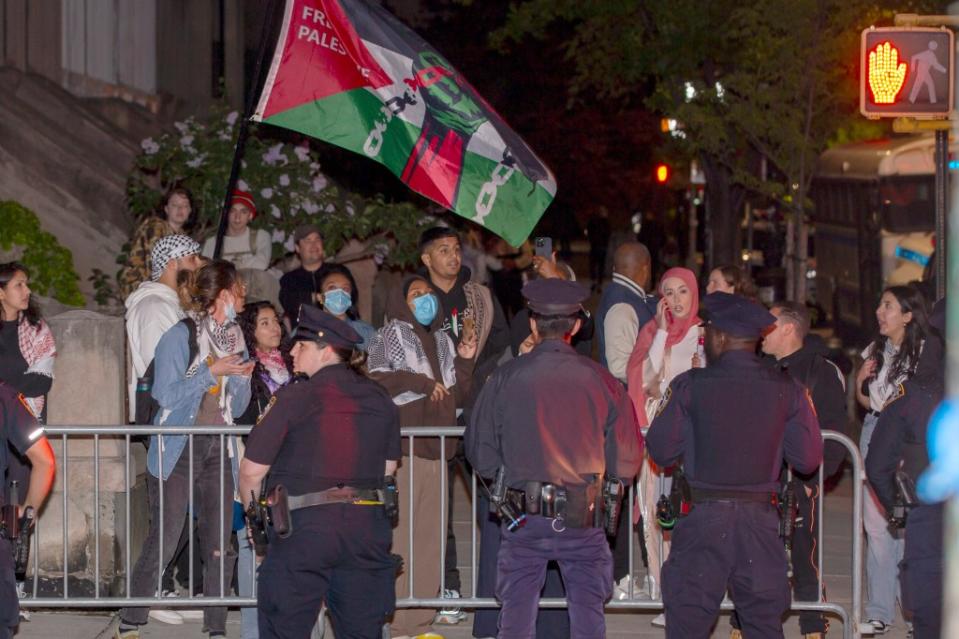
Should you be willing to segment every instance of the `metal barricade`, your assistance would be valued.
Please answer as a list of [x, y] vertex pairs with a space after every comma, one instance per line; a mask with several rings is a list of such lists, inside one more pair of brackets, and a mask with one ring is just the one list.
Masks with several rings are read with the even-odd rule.
[[[248, 434], [250, 427], [219, 426], [203, 427], [83, 426], [49, 426], [44, 430], [50, 441], [61, 441], [62, 454], [58, 470], [62, 491], [63, 540], [62, 544], [63, 594], [59, 597], [40, 597], [38, 590], [41, 555], [52, 550], [39, 547], [40, 530], [43, 525], [42, 512], [34, 530], [32, 596], [21, 600], [21, 606], [32, 608], [109, 608], [155, 606], [166, 608], [194, 608], [214, 606], [248, 607], [256, 605], [255, 586], [251, 597], [228, 596], [224, 568], [225, 554], [220, 551], [219, 572], [219, 596], [193, 597], [193, 535], [189, 541], [189, 597], [161, 597], [163, 566], [163, 534], [159, 538], [156, 596], [150, 597], [130, 597], [134, 559], [131, 552], [131, 437], [158, 434], [188, 436], [183, 453], [189, 455], [188, 484], [194, 486], [194, 436], [212, 436], [220, 438], [219, 495], [223, 496], [229, 436]], [[69, 591], [68, 504], [70, 497], [69, 441], [71, 437], [92, 439], [94, 447], [93, 461], [94, 513], [100, 513], [100, 438], [116, 438], [124, 444], [124, 491], [125, 515], [123, 524], [125, 544], [122, 566], [125, 596], [106, 595], [101, 592], [100, 543], [94, 543], [93, 596], [71, 596]], [[847, 449], [852, 467], [853, 497], [851, 579], [852, 583], [852, 611], [825, 601], [792, 603], [791, 611], [817, 611], [837, 616], [842, 621], [844, 638], [858, 637], [862, 606], [862, 513], [864, 470], [859, 448], [847, 436], [831, 431], [822, 431], [824, 440], [838, 442]], [[474, 472], [469, 478], [471, 537], [470, 544], [471, 596], [458, 599], [408, 597], [396, 600], [397, 608], [441, 608], [451, 605], [466, 609], [499, 608], [499, 603], [492, 597], [476, 597], [478, 565], [478, 479]], [[438, 562], [440, 593], [445, 589], [445, 556], [450, 481], [446, 461], [440, 464], [440, 506], [436, 524], [441, 532]], [[411, 427], [402, 429], [402, 436], [409, 440], [409, 455], [414, 455], [417, 438], [439, 438], [440, 450], [445, 450], [448, 438], [461, 438], [464, 428]], [[405, 576], [409, 592], [413, 592], [414, 574], [420, 567], [414, 554], [413, 503], [401, 494], [401, 508], [406, 508], [411, 523], [407, 541], [408, 559]], [[608, 602], [607, 610], [663, 611], [662, 600], [642, 601], [633, 599]], [[820, 468], [817, 505], [820, 594], [822, 589], [823, 529], [823, 476]], [[410, 493], [414, 487], [413, 465], [406, 456], [397, 473], [408, 473]], [[567, 608], [566, 599], [545, 598], [540, 600], [540, 608]], [[635, 571], [632, 530], [630, 526], [629, 583], [632, 592]], [[220, 537], [224, 539], [223, 514], [227, 505], [219, 498]], [[191, 523], [194, 516], [194, 491], [190, 489], [187, 513]], [[94, 539], [100, 540], [100, 521], [98, 516], [94, 518]], [[631, 497], [628, 510], [622, 514], [633, 519], [635, 501]], [[164, 504], [164, 484], [158, 483], [158, 503]], [[721, 608], [726, 611], [735, 609], [732, 602], [724, 601]], [[160, 506], [158, 525], [163, 530], [163, 510]], [[158, 452], [161, 469], [164, 454], [162, 445]], [[47, 510], [58, 506], [48, 502]], [[639, 487], [634, 483], [633, 496]], [[429, 562], [420, 558], [425, 567]]]

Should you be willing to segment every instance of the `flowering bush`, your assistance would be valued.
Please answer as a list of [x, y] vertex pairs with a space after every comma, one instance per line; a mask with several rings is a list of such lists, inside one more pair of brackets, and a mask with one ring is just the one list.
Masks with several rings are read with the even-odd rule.
[[[384, 240], [376, 244], [376, 260], [398, 265], [412, 264], [418, 259], [417, 240], [422, 227], [433, 219], [409, 203], [389, 203], [381, 197], [369, 198], [352, 193], [334, 184], [321, 172], [319, 164], [307, 141], [296, 144], [269, 139], [267, 132], [252, 126], [237, 187], [252, 193], [259, 213], [250, 225], [271, 232], [274, 259], [293, 250], [292, 230], [304, 223], [313, 223], [322, 230], [327, 254], [333, 254], [351, 239], [366, 240], [382, 234]], [[220, 107], [204, 122], [191, 117], [174, 125], [175, 129], [156, 139], [148, 138], [141, 142], [142, 150], [127, 181], [127, 194], [130, 211], [139, 219], [158, 211], [164, 192], [175, 185], [185, 186], [193, 193], [197, 219], [193, 234], [200, 241], [216, 231], [232, 161], [239, 125], [239, 113]]]

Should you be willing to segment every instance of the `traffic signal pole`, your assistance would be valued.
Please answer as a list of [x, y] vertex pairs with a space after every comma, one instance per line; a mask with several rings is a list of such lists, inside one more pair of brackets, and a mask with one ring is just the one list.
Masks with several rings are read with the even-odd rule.
[[[959, 121], [951, 120], [949, 129], [936, 129], [936, 261], [937, 297], [941, 297], [947, 289], [954, 292], [947, 298], [947, 335], [946, 388], [947, 400], [955, 401], [959, 396], [959, 308], [959, 294], [956, 287], [959, 283], [959, 252], [945, 250], [959, 244], [959, 180], [952, 180], [951, 190], [948, 186], [948, 141], [950, 129], [959, 140]], [[959, 637], [959, 497], [954, 493], [946, 504], [943, 543], [945, 556], [944, 569], [944, 595], [942, 613], [942, 637]], [[954, 2], [949, 7], [950, 16], [921, 16], [914, 14], [900, 14], [895, 17], [896, 26], [940, 26], [959, 27], [959, 3]], [[946, 195], [948, 188], [950, 208], [946, 210]], [[950, 221], [946, 225], [947, 214]]]

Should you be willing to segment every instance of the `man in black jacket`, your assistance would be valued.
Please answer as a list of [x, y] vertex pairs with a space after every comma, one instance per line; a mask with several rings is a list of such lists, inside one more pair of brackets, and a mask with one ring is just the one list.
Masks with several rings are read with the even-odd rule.
[[[825, 351], [821, 341], [809, 339], [810, 317], [806, 307], [796, 303], [783, 301], [773, 305], [769, 312], [776, 317], [775, 328], [763, 338], [762, 351], [776, 359], [775, 365], [806, 387], [810, 393], [819, 421], [821, 430], [832, 430], [849, 435], [849, 421], [847, 415], [845, 385], [842, 374], [836, 365], [824, 357]], [[794, 586], [795, 598], [800, 601], [817, 601], [819, 597], [818, 553], [816, 547], [818, 536], [818, 513], [816, 507], [819, 489], [818, 472], [811, 475], [795, 475], [793, 488], [796, 494], [800, 518], [793, 537], [792, 558], [794, 570]], [[823, 477], [830, 477], [838, 471], [845, 457], [846, 449], [839, 442], [827, 441], [824, 447]], [[805, 637], [820, 637], [825, 634], [828, 625], [823, 614], [807, 611], [800, 614], [800, 628]]]

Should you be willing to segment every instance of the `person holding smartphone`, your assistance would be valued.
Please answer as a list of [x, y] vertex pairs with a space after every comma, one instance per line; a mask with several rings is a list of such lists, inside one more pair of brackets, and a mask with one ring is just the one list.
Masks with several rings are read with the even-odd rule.
[[[642, 327], [627, 366], [627, 388], [636, 408], [637, 417], [641, 427], [648, 426], [663, 400], [670, 382], [678, 375], [692, 368], [705, 366], [702, 321], [698, 315], [699, 303], [697, 279], [693, 272], [684, 268], [671, 268], [664, 273], [657, 291], [660, 296], [655, 317]], [[661, 493], [669, 495], [670, 481], [668, 475], [660, 488], [660, 481], [665, 471], [648, 458], [641, 471], [639, 495], [639, 512], [643, 518], [643, 528], [648, 560], [647, 580], [642, 589], [652, 599], [658, 598], [660, 583], [660, 567], [668, 554], [669, 546], [655, 520], [656, 503]], [[666, 621], [661, 614], [652, 622], [661, 627]]]

